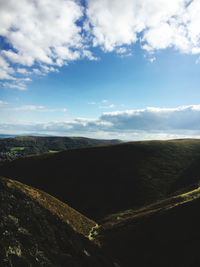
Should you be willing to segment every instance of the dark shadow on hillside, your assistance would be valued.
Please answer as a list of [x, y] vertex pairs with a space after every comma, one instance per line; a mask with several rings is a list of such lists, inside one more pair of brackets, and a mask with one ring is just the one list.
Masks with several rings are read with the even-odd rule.
[[43, 190], [58, 198], [90, 218], [95, 219], [100, 219], [110, 214], [124, 210], [141, 206], [163, 198], [182, 187], [181, 178], [191, 174], [185, 185], [190, 184], [197, 175], [196, 171], [189, 173], [189, 170], [194, 162], [200, 158], [200, 140], [175, 140], [173, 141], [152, 141], [129, 143], [117, 145], [101, 147], [78, 149], [52, 154], [47, 154], [19, 159], [9, 163], [4, 164], [0, 169], [0, 174], [8, 177], [16, 179], [24, 183]]

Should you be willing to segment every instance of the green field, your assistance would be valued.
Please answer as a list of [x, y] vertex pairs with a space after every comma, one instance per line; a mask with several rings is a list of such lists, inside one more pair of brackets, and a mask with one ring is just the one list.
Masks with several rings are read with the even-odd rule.
[[25, 149], [25, 147], [12, 147], [11, 149], [10, 147], [10, 152], [21, 151]]
[[50, 137], [28, 136], [18, 136], [14, 138], [3, 138], [2, 139], [0, 135], [0, 152], [4, 152], [0, 156], [0, 161], [12, 160], [23, 156], [33, 155], [37, 155], [45, 153], [54, 153], [66, 150], [74, 149], [79, 148], [106, 145], [120, 143], [120, 140], [103, 140], [93, 139], [81, 137]]

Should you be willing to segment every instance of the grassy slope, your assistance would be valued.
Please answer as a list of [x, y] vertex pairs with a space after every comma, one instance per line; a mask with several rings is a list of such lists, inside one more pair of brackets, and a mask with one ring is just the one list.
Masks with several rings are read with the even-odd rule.
[[24, 183], [41, 189], [60, 199], [87, 216], [94, 219], [101, 219], [105, 216], [119, 211], [142, 206], [163, 198], [181, 188], [191, 184], [199, 182], [200, 140], [189, 140], [155, 141], [135, 142], [109, 146], [71, 150], [58, 153], [46, 154], [39, 156], [34, 156], [21, 159], [5, 164], [0, 169], [0, 174], [8, 177], [17, 179]]
[[86, 237], [88, 237], [91, 229], [96, 225], [96, 222], [86, 217], [66, 204], [46, 193], [40, 190], [33, 188], [14, 180], [8, 179], [7, 180], [7, 186], [11, 188], [19, 190], [23, 192], [30, 197], [35, 200], [43, 207], [51, 212], [51, 213], [56, 215], [65, 222], [73, 228], [73, 230], [85, 236]]
[[[76, 217], [76, 225], [82, 223], [77, 220], [81, 219], [81, 215], [72, 210], [65, 204], [61, 205], [59, 201], [55, 199], [43, 192], [34, 189], [20, 183], [3, 178], [0, 178], [0, 201], [1, 205], [0, 214], [0, 266], [5, 266], [25, 267], [38, 266], [60, 267], [64, 266], [77, 267], [109, 267], [114, 266], [114, 263], [102, 253], [102, 251], [82, 235], [72, 229], [71, 225], [74, 219], [70, 222], [66, 223], [66, 218], [71, 221], [71, 217]], [[89, 225], [86, 222], [86, 230]], [[90, 225], [92, 220], [88, 220]]]
[[119, 260], [121, 266], [126, 267], [137, 266], [144, 267], [148, 266], [159, 267], [167, 267], [171, 266], [182, 267], [186, 266], [194, 267], [200, 265], [200, 256], [198, 252], [200, 237], [200, 233], [199, 229], [200, 219], [199, 209], [200, 205], [200, 187], [186, 193], [171, 197], [162, 201], [160, 201], [140, 209], [117, 214], [105, 220], [107, 221], [98, 229], [98, 235], [95, 236], [96, 240], [106, 251]]

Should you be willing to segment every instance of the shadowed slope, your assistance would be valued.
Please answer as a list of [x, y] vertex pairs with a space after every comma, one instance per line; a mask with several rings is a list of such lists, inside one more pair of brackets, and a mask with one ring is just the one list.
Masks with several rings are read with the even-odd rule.
[[[98, 248], [82, 235], [74, 231], [70, 225], [65, 223], [68, 214], [69, 218], [72, 214], [69, 208], [65, 205], [67, 212], [60, 208], [62, 205], [54, 199], [44, 193], [10, 180], [4, 178], [0, 178], [0, 201], [1, 205], [0, 214], [0, 266], [8, 267], [12, 266], [17, 267], [45, 266], [56, 267], [64, 267], [68, 266], [73, 267], [101, 267], [103, 266], [108, 267], [115, 266], [113, 262], [103, 255], [99, 248]], [[53, 207], [47, 206], [53, 204]], [[62, 211], [64, 216], [62, 220]]]
[[200, 229], [199, 231], [200, 217], [199, 211], [200, 205], [200, 187], [186, 193], [172, 197], [137, 210], [129, 211], [113, 215], [105, 220], [105, 223], [97, 230], [95, 238], [97, 243], [100, 243], [103, 249], [119, 260], [121, 266], [126, 267], [138, 266], [143, 267], [167, 267], [171, 266], [182, 267], [191, 267], [200, 266], [200, 256], [198, 251], [200, 239]]
[[[160, 199], [164, 198], [175, 191], [192, 183], [198, 183], [200, 179], [199, 173], [200, 169], [200, 140], [193, 140], [154, 141], [136, 142], [109, 146], [80, 149], [71, 150], [53, 154], [47, 154], [19, 159], [3, 165], [0, 169], [0, 174], [20, 181], [27, 184], [43, 190], [58, 198], [90, 218], [97, 220], [101, 219], [107, 215], [117, 212], [142, 206]], [[195, 171], [188, 175], [188, 171], [195, 165], [196, 167]]]

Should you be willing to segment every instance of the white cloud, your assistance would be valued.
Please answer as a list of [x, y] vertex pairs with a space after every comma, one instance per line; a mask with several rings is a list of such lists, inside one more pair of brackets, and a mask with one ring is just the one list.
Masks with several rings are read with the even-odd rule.
[[[45, 108], [45, 106], [39, 105], [23, 105], [25, 106], [16, 107], [4, 108], [4, 111], [30, 111], [47, 112], [67, 112], [67, 109], [65, 108]], [[7, 102], [5, 102], [0, 101], [0, 105], [3, 105], [3, 102], [4, 104]]]
[[21, 74], [30, 74], [32, 73], [28, 71], [24, 68], [17, 68], [17, 70], [16, 71]]
[[[47, 0], [43, 1], [37, 0], [21, 0], [19, 4], [13, 0], [1, 1], [0, 2], [0, 35], [5, 38], [5, 41], [9, 43], [12, 49], [7, 50], [3, 49], [1, 52], [0, 65], [0, 79], [6, 80], [17, 79], [13, 77], [16, 72], [24, 75], [28, 73], [26, 67], [30, 67], [34, 65], [34, 74], [41, 74], [53, 71], [58, 71], [54, 66], [61, 66], [68, 61], [76, 60], [83, 56], [93, 60], [96, 57], [93, 57], [92, 53], [85, 48], [84, 41], [81, 34], [81, 27], [76, 23], [83, 15], [83, 8], [77, 0]], [[23, 88], [19, 85], [9, 84], [9, 87], [21, 89]], [[9, 67], [10, 64], [18, 64], [15, 70]], [[37, 63], [41, 65], [41, 70], [35, 67]]]
[[10, 50], [6, 51], [7, 50], [3, 50], [1, 54], [6, 58], [13, 63], [20, 63], [22, 65], [29, 66], [33, 65], [34, 61], [34, 58], [32, 57], [28, 54], [24, 55], [21, 53], [16, 53]]
[[8, 63], [1, 55], [0, 53], [0, 80], [12, 80], [16, 79], [12, 77], [11, 74], [13, 74], [14, 71], [13, 68], [10, 67]]
[[0, 106], [3, 106], [9, 104], [7, 102], [0, 100]]
[[123, 54], [127, 52], [127, 48], [123, 47], [118, 48], [116, 51], [118, 54]]
[[[45, 65], [41, 65], [41, 70], [39, 71], [43, 74], [51, 72], [58, 72], [58, 69], [55, 68], [51, 66], [52, 67], [49, 67]], [[37, 71], [38, 70], [33, 69], [36, 71], [33, 71], [37, 74], [38, 74]]]
[[96, 60], [94, 61], [99, 60], [99, 58], [92, 55], [91, 51], [87, 50], [83, 50], [83, 56], [84, 56], [91, 60]]
[[156, 57], [151, 57], [147, 60], [149, 60], [149, 62], [153, 63], [156, 59]]
[[[158, 108], [152, 107], [148, 108], [123, 111], [108, 112], [104, 113], [98, 118], [94, 119], [82, 118], [78, 118], [65, 121], [42, 123], [20, 123], [22, 122], [14, 123], [0, 123], [1, 133], [19, 132], [23, 133], [25, 132], [29, 133], [33, 132], [57, 134], [62, 135], [78, 135], [96, 137], [100, 137], [130, 139], [138, 140], [147, 139], [159, 139], [178, 138], [191, 137], [200, 138], [200, 105], [192, 105], [190, 106], [182, 106], [175, 108]], [[42, 106], [25, 106], [17, 109], [24, 110], [36, 110], [40, 111], [47, 110]]]
[[181, 129], [186, 130], [200, 130], [200, 105], [192, 105], [190, 106], [183, 106], [176, 108], [154, 108], [152, 107], [144, 109], [138, 110], [132, 110], [113, 112], [108, 112], [103, 114], [100, 118], [101, 120], [106, 121], [112, 123], [115, 130], [141, 130], [146, 131], [151, 130], [160, 130], [164, 131]]
[[63, 113], [67, 112], [67, 109], [65, 108], [46, 108], [42, 109], [38, 109], [38, 111], [43, 112], [51, 112], [49, 113], [54, 112], [65, 112]]
[[31, 110], [32, 111], [44, 109], [44, 106], [29, 105], [24, 105], [26, 106], [22, 106], [20, 107], [14, 108], [14, 110], [19, 111]]
[[[7, 82], [9, 80], [13, 82], [6, 83], [7, 87], [25, 90], [26, 86], [18, 83], [18, 76], [35, 74], [46, 75], [50, 72], [57, 72], [62, 65], [67, 65], [69, 62], [86, 57], [90, 60], [97, 60], [90, 50], [91, 46], [99, 46], [105, 51], [114, 51], [122, 57], [127, 56], [132, 54], [132, 45], [138, 41], [143, 48], [152, 55], [154, 51], [171, 47], [183, 53], [200, 54], [200, 0], [147, 0], [143, 1], [139, 0], [86, 0], [86, 7], [81, 6], [81, 0], [47, 0], [43, 1], [39, 0], [21, 0], [20, 3], [13, 0], [4, 1], [0, 0], [0, 36], [8, 43], [10, 48], [4, 49], [0, 52], [0, 79]], [[151, 56], [148, 60], [153, 63], [155, 57]]]
[[[31, 66], [36, 61], [48, 64], [52, 64], [57, 59], [71, 59], [73, 54], [78, 52], [73, 50], [82, 46], [82, 41], [80, 33], [81, 29], [75, 23], [83, 14], [82, 8], [77, 2], [72, 0], [38, 1], [21, 0], [19, 4], [12, 0], [7, 1], [1, 1], [0, 6], [1, 4], [0, 23], [1, 27], [0, 34], [7, 38], [8, 42], [15, 48], [16, 52], [10, 50], [8, 51], [3, 50], [3, 54], [13, 62], [19, 63], [26, 66]], [[21, 8], [23, 5], [23, 13]]]
[[27, 89], [25, 84], [22, 82], [11, 83], [9, 82], [6, 82], [2, 83], [2, 86], [6, 88], [12, 88], [24, 91], [25, 90]]
[[99, 108], [104, 109], [111, 109], [115, 107], [115, 105], [113, 104], [109, 104], [111, 105], [107, 105], [99, 106]]
[[106, 51], [112, 51], [116, 46], [120, 46], [124, 44], [130, 44], [138, 39], [137, 38], [135, 33], [132, 29], [132, 20], [135, 16], [134, 11], [132, 7], [134, 6], [134, 1], [124, 1], [116, 0], [118, 1], [108, 0], [99, 1], [97, 0], [88, 0], [88, 5], [87, 14], [89, 22], [91, 23], [94, 36], [93, 42], [94, 46], [101, 45]]
[[41, 70], [34, 68], [32, 69], [34, 70], [32, 70], [34, 74], [40, 75], [44, 75], [44, 74]]
[[[104, 50], [111, 51], [115, 49], [119, 53], [124, 51], [123, 45], [129, 45], [136, 42], [138, 40], [142, 41], [143, 48], [149, 51], [152, 51], [158, 49], [164, 49], [169, 47], [173, 47], [178, 50], [185, 53], [200, 53], [200, 18], [199, 14], [200, 10], [200, 0], [189, 1], [191, 0], [149, 0], [145, 1], [135, 0], [104, 0], [100, 1], [96, 0], [87, 0], [88, 4], [87, 14], [91, 29], [94, 36], [93, 42], [94, 46], [100, 45]], [[141, 37], [137, 37], [139, 33]]]

